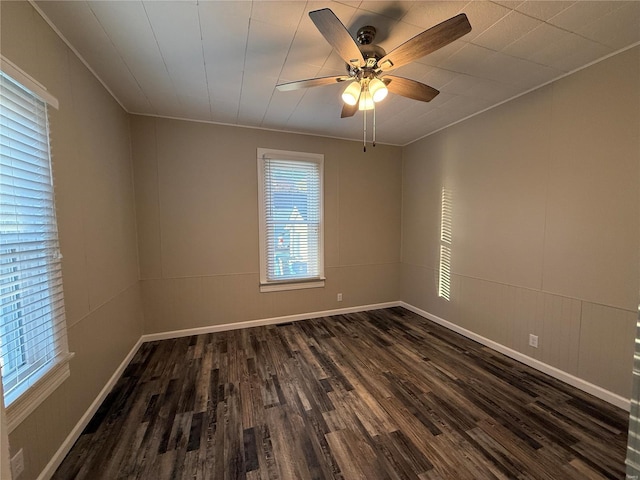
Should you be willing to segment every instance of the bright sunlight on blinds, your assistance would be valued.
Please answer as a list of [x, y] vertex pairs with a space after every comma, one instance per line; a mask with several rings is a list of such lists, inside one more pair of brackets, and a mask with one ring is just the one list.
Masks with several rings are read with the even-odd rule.
[[438, 292], [438, 296], [450, 301], [451, 297], [451, 254], [452, 232], [452, 196], [450, 190], [443, 187], [441, 201], [441, 219], [439, 273]]

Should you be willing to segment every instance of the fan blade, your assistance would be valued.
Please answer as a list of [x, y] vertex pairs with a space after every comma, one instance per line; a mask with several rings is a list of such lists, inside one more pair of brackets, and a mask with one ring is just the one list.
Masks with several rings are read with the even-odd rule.
[[341, 114], [341, 118], [344, 118], [353, 116], [358, 111], [359, 105], [359, 101], [354, 105], [349, 105], [345, 103], [343, 106]]
[[417, 35], [393, 50], [378, 61], [378, 66], [384, 71], [399, 67], [420, 58], [441, 48], [456, 40], [471, 31], [471, 26], [466, 15], [462, 13], [443, 22]]
[[351, 36], [346, 28], [330, 9], [326, 8], [310, 12], [309, 16], [320, 32], [331, 46], [335, 49], [342, 59], [349, 65], [364, 66], [365, 62], [364, 58], [357, 44]]
[[341, 82], [352, 79], [352, 77], [344, 76], [329, 76], [327, 77], [321, 77], [285, 83], [277, 85], [276, 84], [276, 88], [280, 91], [289, 91], [312, 87], [319, 86], [327, 85]]
[[439, 91], [425, 84], [406, 78], [389, 75], [385, 75], [384, 79], [383, 79], [387, 87], [390, 92], [396, 94], [409, 98], [421, 101], [428, 102], [438, 95]]

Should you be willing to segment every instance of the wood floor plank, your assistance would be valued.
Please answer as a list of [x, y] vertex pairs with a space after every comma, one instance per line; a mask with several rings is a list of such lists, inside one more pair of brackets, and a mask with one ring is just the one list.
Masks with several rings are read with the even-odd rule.
[[143, 344], [52, 478], [66, 479], [315, 480], [497, 480], [623, 479], [628, 413], [398, 307], [268, 326], [191, 336]]

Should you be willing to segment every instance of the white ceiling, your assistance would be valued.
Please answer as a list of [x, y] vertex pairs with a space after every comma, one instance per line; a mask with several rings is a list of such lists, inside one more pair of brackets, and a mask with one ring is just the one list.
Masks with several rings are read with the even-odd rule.
[[472, 32], [442, 49], [392, 73], [429, 84], [442, 92], [428, 104], [390, 94], [377, 108], [377, 141], [403, 146], [427, 134], [547, 82], [640, 41], [640, 1], [529, 1], [228, 1], [187, 0], [181, 1], [36, 1], [36, 5], [79, 54], [128, 112], [299, 132], [362, 140], [363, 114], [340, 120], [342, 83], [298, 91], [280, 92], [275, 89], [277, 83], [345, 73], [344, 63], [323, 38], [307, 15], [309, 11], [329, 7], [353, 34], [363, 25], [373, 25], [379, 30], [375, 43], [379, 43], [387, 52], [424, 30], [463, 11], [472, 25]]

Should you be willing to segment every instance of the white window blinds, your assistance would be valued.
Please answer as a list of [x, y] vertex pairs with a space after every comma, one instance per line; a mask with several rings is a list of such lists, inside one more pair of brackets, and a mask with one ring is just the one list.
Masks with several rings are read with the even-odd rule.
[[440, 226], [441, 230], [440, 243], [439, 273], [438, 290], [438, 296], [448, 301], [451, 301], [451, 275], [452, 219], [452, 194], [450, 190], [443, 188], [441, 199], [441, 222]]
[[68, 359], [61, 267], [50, 163], [47, 109], [46, 103], [0, 71], [0, 311], [1, 315], [0, 336], [1, 369], [5, 403], [9, 406], [46, 374]]
[[630, 406], [630, 414], [626, 463], [627, 467], [627, 479], [640, 478], [640, 318], [638, 318], [636, 325], [636, 334], [633, 367], [633, 385]]
[[261, 284], [309, 282], [323, 280], [322, 223], [322, 181], [323, 159], [321, 155], [299, 154], [297, 159], [295, 152], [288, 152], [279, 155], [275, 152], [264, 153], [259, 160], [261, 182], [261, 239], [263, 251], [262, 257]]

